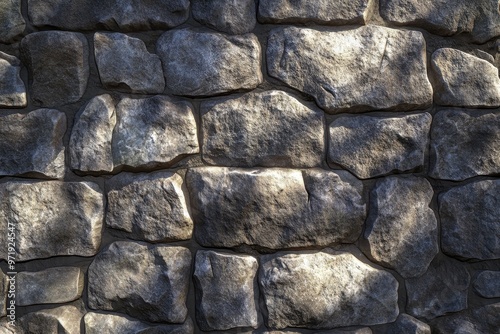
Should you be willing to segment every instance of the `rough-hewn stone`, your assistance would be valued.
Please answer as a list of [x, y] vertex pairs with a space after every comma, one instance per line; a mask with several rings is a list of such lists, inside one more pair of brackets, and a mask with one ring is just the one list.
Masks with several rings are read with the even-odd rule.
[[[11, 108], [18, 107], [26, 107], [27, 103], [26, 90], [24, 83], [20, 77], [21, 63], [17, 57], [1, 52], [0, 53], [0, 107], [7, 107]], [[1, 15], [1, 6], [4, 1], [0, 1], [0, 17]], [[1, 28], [0, 33], [1, 35]]]
[[[368, 327], [361, 327], [363, 328], [353, 329], [336, 329], [327, 331], [323, 331], [317, 333], [319, 334], [371, 334], [373, 333], [371, 329]], [[285, 332], [288, 333], [290, 332]]]
[[487, 175], [500, 173], [500, 131], [500, 112], [482, 112], [478, 110], [448, 109], [437, 113], [434, 117], [431, 133], [431, 159], [430, 176], [434, 178], [452, 180], [461, 180], [480, 175]]
[[89, 49], [87, 40], [84, 35], [80, 33], [56, 31], [42, 31], [29, 34], [21, 41], [21, 50], [24, 62], [28, 67], [32, 82], [31, 91], [31, 98], [36, 105], [50, 107], [72, 103], [78, 101], [85, 92], [89, 75]]
[[212, 28], [230, 34], [244, 34], [253, 30], [256, 23], [256, 6], [254, 0], [240, 0], [236, 1], [232, 0], [191, 0], [193, 18], [199, 22]]
[[376, 109], [394, 109], [401, 110], [425, 108], [432, 103], [432, 87], [427, 77], [425, 55], [425, 42], [421, 33], [416, 31], [404, 31], [375, 26], [365, 26], [356, 29], [337, 32], [322, 32], [310, 29], [292, 27], [275, 29], [270, 33], [267, 49], [267, 65], [269, 74], [290, 86], [314, 97], [319, 106], [329, 112], [352, 111], [364, 111]]
[[56, 110], [46, 109], [39, 109], [26, 114], [13, 114], [0, 117], [0, 175], [16, 175], [33, 176], [49, 178], [63, 178], [65, 173], [65, 167], [64, 163], [65, 157], [63, 142], [63, 137], [66, 130], [66, 119], [65, 114]]
[[2, 270], [0, 270], [0, 318], [6, 315], [7, 314], [6, 310], [7, 302], [7, 296], [9, 287], [8, 282], [8, 276], [4, 274]]
[[500, 271], [484, 271], [479, 273], [477, 277], [473, 283], [474, 290], [481, 296], [487, 298], [496, 298], [500, 297]]
[[445, 253], [463, 258], [487, 260], [500, 258], [500, 226], [499, 222], [500, 212], [500, 180], [486, 180], [455, 187], [439, 196], [439, 213], [441, 221], [441, 247]]
[[[7, 231], [8, 224], [14, 225], [16, 229], [16, 260], [21, 261], [65, 255], [92, 256], [96, 254], [100, 246], [103, 215], [103, 196], [97, 185], [89, 182], [65, 182], [53, 181], [37, 182], [21, 181], [19, 182], [9, 182], [0, 184], [0, 229]], [[1, 247], [0, 252], [0, 258], [7, 259], [6, 248]], [[0, 244], [7, 245], [6, 234], [2, 233], [0, 237]]]
[[500, 314], [500, 303], [488, 305], [471, 310], [464, 311], [435, 319], [432, 323], [432, 326], [436, 333], [478, 334], [493, 333], [498, 333], [498, 329], [500, 328], [500, 317], [497, 315]]
[[26, 334], [80, 334], [80, 324], [85, 312], [85, 308], [82, 302], [78, 301], [70, 305], [66, 305], [50, 309], [44, 309], [32, 312], [25, 315], [18, 319], [16, 325], [22, 329], [19, 334], [23, 333]]
[[232, 247], [242, 245], [255, 245], [273, 249], [308, 246], [324, 246], [334, 243], [352, 243], [358, 238], [365, 218], [365, 204], [361, 196], [362, 188], [361, 182], [346, 172], [337, 173], [320, 170], [309, 170], [305, 171], [285, 169], [247, 169], [202, 167], [188, 170], [186, 179], [191, 198], [191, 204], [193, 208], [193, 218], [197, 226], [194, 232], [199, 243], [208, 247]]
[[0, 333], [3, 334], [24, 334], [20, 328], [18, 327], [11, 326], [11, 325], [8, 320], [8, 318], [0, 318]]
[[21, 12], [21, 0], [0, 0], [0, 43], [7, 43], [20, 36], [24, 31], [26, 24]]
[[431, 329], [429, 325], [421, 321], [406, 314], [400, 314], [395, 322], [387, 326], [385, 333], [390, 334], [431, 334]]
[[167, 88], [175, 95], [200, 96], [214, 95], [237, 90], [246, 90], [256, 88], [263, 80], [261, 69], [261, 49], [257, 38], [253, 33], [240, 36], [231, 36], [218, 33], [200, 32], [190, 29], [166, 31], [157, 41], [157, 51], [162, 61]]
[[191, 263], [191, 253], [187, 248], [179, 247], [155, 246], [132, 242], [118, 241], [111, 244], [108, 248], [97, 255], [88, 270], [88, 289], [89, 307], [93, 309], [122, 312], [141, 320], [153, 322], [183, 323], [187, 315], [186, 301], [189, 284], [189, 278]]
[[398, 315], [397, 296], [398, 283], [395, 278], [387, 272], [375, 269], [361, 262], [350, 253], [338, 252], [330, 254], [323, 252], [308, 254], [284, 254], [280, 253], [263, 257], [259, 274], [259, 282], [261, 286], [268, 312], [267, 324], [273, 328], [300, 327], [323, 329], [354, 325], [369, 325], [380, 324], [395, 321]]
[[402, 172], [421, 168], [424, 163], [424, 158], [429, 142], [429, 134], [432, 118], [428, 113], [417, 114], [399, 117], [375, 117], [369, 116], [339, 117], [332, 122], [329, 127], [329, 145], [328, 154], [329, 162], [340, 165], [360, 178], [369, 178], [384, 175], [395, 171]]
[[256, 166], [301, 167], [313, 167], [320, 166], [323, 160], [324, 148], [324, 117], [322, 111], [309, 108], [287, 93], [280, 91], [269, 91], [261, 93], [249, 93], [239, 98], [220, 101], [209, 102], [202, 105], [202, 116], [203, 140], [202, 151], [204, 161], [216, 165], [250, 167]]

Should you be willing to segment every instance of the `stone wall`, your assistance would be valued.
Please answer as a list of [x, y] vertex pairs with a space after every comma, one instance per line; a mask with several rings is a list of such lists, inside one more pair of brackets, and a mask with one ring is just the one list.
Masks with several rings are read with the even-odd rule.
[[[198, 333], [208, 331], [240, 333], [499, 333], [500, 323], [500, 89], [500, 17], [498, 0], [419, 1], [415, 0], [163, 0], [0, 0], [0, 323], [0, 333]], [[15, 312], [15, 327], [9, 326]]]

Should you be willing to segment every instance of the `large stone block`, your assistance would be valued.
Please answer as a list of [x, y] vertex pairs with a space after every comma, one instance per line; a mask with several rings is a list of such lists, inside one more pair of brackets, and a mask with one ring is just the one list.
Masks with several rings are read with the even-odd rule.
[[[9, 108], [26, 107], [27, 103], [26, 90], [24, 83], [20, 77], [21, 67], [21, 63], [19, 59], [6, 53], [0, 52], [0, 108], [5, 107]], [[0, 1], [0, 17], [1, 15], [1, 6], [4, 1]], [[1, 28], [0, 33], [1, 35]]]
[[44, 309], [32, 312], [24, 315], [17, 319], [16, 326], [19, 326], [19, 332], [15, 333], [24, 334], [80, 334], [80, 327], [81, 321], [85, 313], [85, 307], [83, 302], [79, 301], [70, 305], [66, 305], [50, 309]]
[[432, 321], [432, 328], [438, 333], [460, 333], [473, 334], [498, 333], [500, 326], [500, 303], [496, 303], [453, 314], [446, 316], [440, 317]]
[[474, 290], [481, 296], [485, 298], [496, 298], [500, 297], [500, 271], [490, 271], [488, 270], [480, 272], [473, 283]]
[[253, 30], [256, 23], [256, 4], [254, 0], [240, 0], [236, 1], [232, 0], [192, 0], [192, 13], [195, 20], [201, 23], [219, 31], [231, 34], [244, 34]]
[[0, 43], [7, 43], [11, 42], [18, 37], [24, 32], [26, 24], [21, 12], [21, 0], [0, 0]]

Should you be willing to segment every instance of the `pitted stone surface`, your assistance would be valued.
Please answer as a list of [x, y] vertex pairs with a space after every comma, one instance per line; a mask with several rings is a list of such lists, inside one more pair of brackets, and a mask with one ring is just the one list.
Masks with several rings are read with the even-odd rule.
[[[26, 90], [24, 83], [20, 77], [21, 63], [17, 57], [1, 52], [0, 53], [0, 107], [26, 107], [27, 103]], [[4, 1], [0, 1], [0, 18], [1, 16], [1, 6]], [[0, 33], [1, 35], [1, 28]]]
[[[4, 274], [4, 273], [1, 269], [0, 272], [0, 317], [2, 317], [6, 315], [7, 300], [7, 296], [9, 288], [9, 285], [8, 276]], [[0, 333], [2, 333], [1, 331], [0, 329]]]
[[26, 24], [21, 12], [21, 0], [0, 0], [0, 43], [9, 43], [14, 39], [20, 36], [24, 31]]
[[280, 253], [263, 257], [259, 275], [259, 280], [269, 314], [267, 321], [268, 326], [279, 329], [287, 327], [304, 327], [318, 329], [325, 329], [344, 326], [381, 324], [394, 321], [398, 317], [397, 295], [398, 283], [392, 275], [384, 271], [375, 269], [361, 262], [350, 253], [338, 252], [330, 254], [323, 252], [308, 254], [284, 254]]
[[400, 314], [395, 322], [391, 324], [389, 324], [385, 332], [385, 333], [390, 334], [431, 334], [431, 327], [427, 324], [421, 321], [406, 314]]
[[240, 36], [231, 36], [218, 33], [200, 32], [190, 29], [166, 31], [157, 41], [157, 52], [162, 61], [167, 87], [174, 95], [200, 96], [215, 95], [237, 90], [247, 90], [256, 88], [263, 80], [261, 69], [261, 48], [256, 35], [248, 34]]
[[189, 284], [189, 278], [191, 262], [191, 253], [187, 248], [179, 247], [155, 246], [132, 242], [118, 241], [111, 244], [108, 248], [97, 255], [88, 270], [88, 285], [89, 307], [98, 310], [122, 312], [138, 319], [153, 322], [183, 323], [187, 315], [186, 301]]
[[340, 165], [362, 179], [384, 175], [396, 171], [402, 172], [423, 167], [426, 152], [429, 142], [429, 135], [432, 118], [428, 113], [417, 114], [399, 117], [373, 117], [369, 116], [339, 117], [332, 122], [329, 127], [329, 145], [328, 154], [329, 162]]
[[287, 93], [280, 91], [268, 91], [261, 93], [249, 93], [239, 98], [219, 101], [215, 101], [202, 104], [202, 118], [203, 140], [202, 150], [204, 161], [214, 165], [250, 167], [256, 166], [301, 167], [313, 167], [320, 166], [323, 159], [324, 149], [324, 117], [322, 111], [309, 108]]
[[441, 247], [445, 253], [461, 258], [487, 260], [492, 259], [500, 259], [500, 226], [499, 222], [500, 212], [500, 180], [486, 180], [455, 187], [439, 196], [439, 213], [441, 220]]
[[480, 175], [487, 175], [500, 173], [500, 131], [500, 112], [482, 112], [478, 110], [448, 109], [437, 113], [434, 117], [431, 133], [431, 166], [429, 175], [434, 178], [458, 181]]
[[434, 320], [432, 324], [433, 329], [438, 333], [478, 334], [491, 333], [498, 333], [498, 329], [500, 328], [500, 319], [497, 314], [500, 314], [500, 303], [496, 303], [474, 309], [452, 314], [448, 316], [440, 317]]
[[[16, 227], [16, 260], [21, 261], [67, 255], [86, 256], [94, 256], [100, 247], [103, 216], [103, 195], [96, 184], [88, 182], [69, 182], [51, 181], [39, 182], [22, 181], [18, 182], [9, 182], [0, 184], [0, 228], [6, 231], [9, 223]], [[0, 259], [7, 259], [7, 249], [1, 248], [0, 253]], [[0, 244], [7, 245], [6, 234], [0, 234]]]
[[21, 51], [24, 63], [28, 67], [32, 82], [31, 91], [31, 98], [36, 105], [51, 107], [77, 102], [85, 92], [89, 75], [89, 49], [87, 40], [84, 35], [80, 33], [56, 31], [42, 31], [29, 34], [21, 40]]
[[65, 153], [63, 143], [63, 137], [66, 130], [66, 118], [65, 114], [56, 110], [48, 109], [39, 109], [26, 114], [13, 114], [0, 117], [0, 175], [16, 175], [33, 176], [49, 178], [63, 178], [65, 171]]
[[202, 167], [189, 170], [186, 176], [187, 185], [190, 193], [193, 218], [196, 224], [195, 235], [200, 244], [207, 247], [232, 247], [242, 245], [254, 245], [274, 249], [309, 246], [325, 246], [335, 243], [352, 243], [358, 238], [366, 215], [361, 182], [346, 172], [337, 173], [320, 170], [309, 170], [305, 171], [286, 169], [249, 169]]
[[473, 284], [474, 290], [481, 296], [485, 298], [496, 298], [500, 297], [500, 271], [483, 271], [478, 275]]
[[201, 23], [219, 31], [231, 34], [243, 34], [251, 32], [254, 28], [256, 23], [256, 5], [254, 0], [240, 0], [236, 1], [232, 0], [192, 0], [192, 13], [194, 19]]
[[20, 327], [19, 334], [23, 333], [26, 334], [80, 334], [80, 324], [85, 312], [85, 308], [82, 302], [78, 301], [70, 305], [66, 305], [50, 309], [44, 309], [29, 313], [18, 319], [16, 326]]
[[290, 86], [314, 97], [320, 107], [331, 113], [343, 111], [357, 112], [378, 109], [398, 110], [423, 109], [432, 104], [432, 88], [426, 74], [425, 43], [422, 33], [415, 31], [404, 31], [375, 26], [365, 26], [356, 29], [337, 32], [322, 32], [315, 30], [295, 27], [279, 28], [271, 31], [268, 41], [267, 52], [267, 65], [269, 74]]

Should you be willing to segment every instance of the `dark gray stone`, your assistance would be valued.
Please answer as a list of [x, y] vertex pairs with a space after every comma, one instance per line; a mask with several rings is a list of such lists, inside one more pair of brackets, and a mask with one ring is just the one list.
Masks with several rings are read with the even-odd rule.
[[388, 325], [385, 332], [387, 334], [431, 334], [431, 327], [427, 324], [421, 321], [406, 314], [400, 314], [397, 319], [394, 323]]
[[[19, 107], [26, 107], [27, 103], [26, 90], [24, 83], [20, 77], [21, 63], [19, 59], [6, 53], [0, 52], [0, 107], [6, 107], [10, 108]], [[0, 18], [2, 14], [1, 8], [3, 1], [0, 0]], [[0, 33], [1, 35], [1, 28]]]
[[7, 43], [11, 42], [18, 37], [23, 34], [26, 24], [21, 12], [21, 0], [0, 0], [0, 43]]
[[244, 34], [253, 30], [256, 23], [256, 6], [254, 0], [240, 0], [236, 1], [232, 0], [192, 0], [192, 13], [195, 20], [201, 23], [219, 31], [231, 34]]
[[500, 297], [500, 271], [482, 271], [477, 277], [473, 283], [474, 290], [481, 296], [485, 298], [496, 298]]
[[450, 333], [459, 334], [490, 334], [488, 333], [496, 334], [499, 332], [500, 324], [500, 303], [496, 303], [450, 315], [443, 317], [436, 318], [431, 324], [434, 331], [439, 334], [446, 334]]

